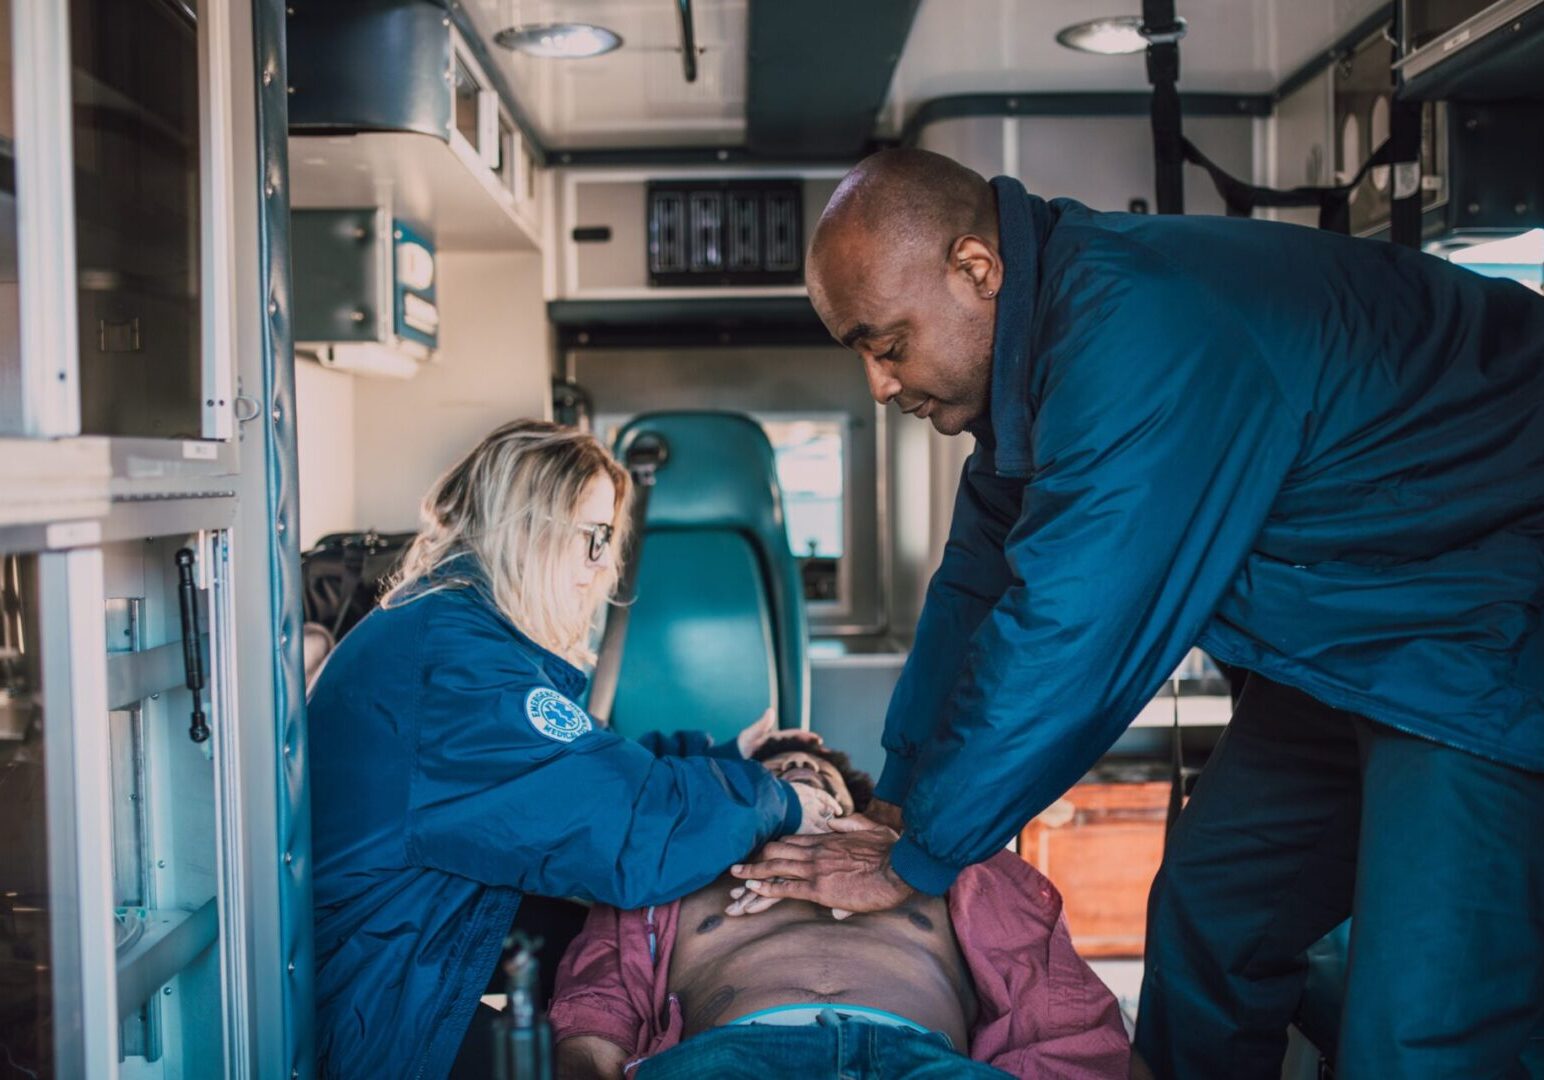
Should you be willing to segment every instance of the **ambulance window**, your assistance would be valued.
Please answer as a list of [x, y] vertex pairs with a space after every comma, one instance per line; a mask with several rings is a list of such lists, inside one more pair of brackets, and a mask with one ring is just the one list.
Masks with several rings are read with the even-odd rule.
[[774, 448], [779, 480], [782, 487], [790, 548], [795, 556], [802, 558], [840, 559], [845, 551], [844, 484], [846, 421], [835, 418], [782, 418], [757, 417]]

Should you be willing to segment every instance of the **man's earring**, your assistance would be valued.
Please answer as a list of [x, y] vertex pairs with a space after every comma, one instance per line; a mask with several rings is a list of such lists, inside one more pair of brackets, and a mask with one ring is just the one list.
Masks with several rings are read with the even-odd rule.
[[992, 290], [988, 289], [984, 294], [986, 298], [993, 298], [996, 294], [996, 290]]

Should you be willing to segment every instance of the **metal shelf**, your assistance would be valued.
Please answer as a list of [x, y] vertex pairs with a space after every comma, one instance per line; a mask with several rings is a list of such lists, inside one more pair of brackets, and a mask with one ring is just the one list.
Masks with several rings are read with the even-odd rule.
[[537, 230], [526, 218], [515, 197], [459, 133], [451, 133], [450, 141], [412, 132], [369, 132], [346, 136], [291, 136], [289, 153], [293, 207], [369, 207], [382, 205], [382, 191], [390, 191], [392, 215], [429, 230], [437, 251], [537, 251], [540, 247]]
[[[107, 655], [108, 706], [110, 710], [124, 709], [156, 694], [184, 687], [187, 679], [181, 640], [139, 651], [111, 652]], [[200, 636], [201, 648], [207, 655], [208, 638], [206, 634]]]
[[95, 438], [51, 439], [30, 438], [0, 438], [0, 528], [100, 517], [107, 512], [111, 465], [108, 439]]
[[228, 489], [191, 492], [183, 495], [128, 497], [115, 496], [108, 515], [101, 523], [101, 541], [107, 542], [189, 534], [201, 531], [231, 528], [235, 521], [237, 502], [234, 491]]
[[163, 910], [134, 911], [144, 922], [143, 930], [117, 958], [117, 999], [119, 1019], [123, 1020], [133, 1015], [162, 987], [217, 941], [219, 933], [218, 902], [212, 898], [195, 911]]

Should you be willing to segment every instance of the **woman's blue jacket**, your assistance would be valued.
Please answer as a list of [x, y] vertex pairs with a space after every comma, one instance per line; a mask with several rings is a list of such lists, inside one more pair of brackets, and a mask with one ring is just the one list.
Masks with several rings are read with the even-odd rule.
[[709, 749], [707, 737], [689, 735], [631, 741], [596, 727], [575, 701], [586, 685], [583, 673], [527, 638], [474, 586], [427, 592], [412, 601], [370, 614], [341, 642], [309, 699], [313, 834], [318, 1060], [325, 1077], [442, 1077], [447, 1074], [494, 968], [522, 895], [580, 896], [628, 909], [671, 900], [699, 888], [769, 838], [798, 830], [801, 809], [791, 790], [757, 763], [742, 761], [734, 744]]

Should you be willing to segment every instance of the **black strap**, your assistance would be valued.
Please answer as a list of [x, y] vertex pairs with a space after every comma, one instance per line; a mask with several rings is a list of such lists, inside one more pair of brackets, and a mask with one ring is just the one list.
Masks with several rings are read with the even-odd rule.
[[1318, 206], [1320, 212], [1319, 227], [1343, 233], [1349, 232], [1349, 201], [1351, 193], [1373, 167], [1387, 164], [1392, 160], [1393, 150], [1392, 139], [1386, 141], [1365, 161], [1351, 180], [1341, 185], [1326, 187], [1303, 186], [1290, 189], [1276, 189], [1249, 184], [1232, 176], [1208, 158], [1188, 140], [1183, 140], [1184, 158], [1207, 171], [1224, 202], [1230, 216], [1248, 217], [1256, 207]]
[[1390, 238], [1393, 243], [1418, 249], [1421, 241], [1421, 219], [1422, 205], [1421, 176], [1422, 106], [1420, 102], [1402, 101], [1396, 98], [1392, 103], [1390, 119], [1391, 203]]
[[1149, 40], [1146, 53], [1148, 79], [1153, 89], [1151, 100], [1151, 121], [1154, 145], [1156, 208], [1159, 214], [1184, 214], [1183, 164], [1183, 133], [1180, 101], [1176, 85], [1180, 73], [1178, 41], [1184, 30], [1176, 18], [1174, 0], [1143, 0], [1143, 33]]
[[[1392, 243], [1419, 249], [1421, 238], [1421, 158], [1423, 109], [1420, 102], [1403, 99], [1398, 92], [1403, 87], [1399, 68], [1394, 68], [1390, 117], [1391, 173], [1390, 194], [1391, 198], [1390, 239]], [[1395, 4], [1390, 38], [1395, 42], [1404, 40], [1405, 4]], [[1399, 50], [1394, 47], [1391, 59], [1397, 62]]]
[[627, 451], [626, 462], [633, 481], [634, 493], [630, 509], [631, 543], [624, 556], [615, 601], [607, 617], [590, 686], [588, 712], [600, 725], [609, 725], [617, 691], [627, 630], [636, 591], [649, 502], [659, 469], [668, 458], [668, 447], [664, 439], [656, 434], [646, 433], [636, 438]]

